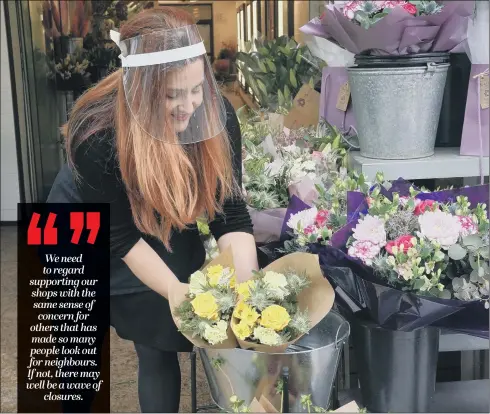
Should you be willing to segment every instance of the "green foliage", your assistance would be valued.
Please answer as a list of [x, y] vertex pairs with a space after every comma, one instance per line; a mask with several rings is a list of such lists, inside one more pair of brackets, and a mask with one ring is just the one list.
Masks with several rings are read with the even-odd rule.
[[293, 99], [303, 84], [308, 83], [312, 80], [314, 85], [320, 78], [322, 69], [325, 63], [312, 55], [307, 46], [297, 44], [295, 40], [286, 36], [282, 36], [274, 40], [256, 39], [254, 43], [254, 50], [248, 53], [242, 52], [237, 52], [237, 64], [245, 79], [246, 83], [250, 86], [257, 97], [262, 108], [268, 108], [274, 111], [279, 108], [291, 108]]

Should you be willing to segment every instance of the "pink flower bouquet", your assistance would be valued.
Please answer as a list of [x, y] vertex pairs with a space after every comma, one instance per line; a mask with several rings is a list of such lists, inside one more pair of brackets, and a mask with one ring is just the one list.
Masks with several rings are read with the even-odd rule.
[[465, 39], [469, 17], [473, 15], [474, 1], [349, 1], [342, 7], [331, 5], [327, 5], [321, 18], [315, 18], [301, 28], [302, 32], [327, 39], [355, 54], [366, 53], [381, 55], [401, 55], [431, 52], [462, 52]]
[[421, 193], [402, 180], [394, 181], [390, 190], [376, 185], [366, 197], [356, 192], [351, 192], [347, 198], [364, 199], [356, 206], [351, 202], [349, 215], [353, 220], [333, 235], [330, 246], [323, 246], [317, 249], [325, 276], [337, 287], [343, 290], [354, 306], [347, 305], [354, 313], [362, 309], [383, 328], [407, 331], [430, 325], [444, 326], [456, 330], [483, 337], [488, 337], [488, 306], [490, 273], [489, 258], [489, 221], [485, 202], [489, 196], [489, 186], [480, 186]]

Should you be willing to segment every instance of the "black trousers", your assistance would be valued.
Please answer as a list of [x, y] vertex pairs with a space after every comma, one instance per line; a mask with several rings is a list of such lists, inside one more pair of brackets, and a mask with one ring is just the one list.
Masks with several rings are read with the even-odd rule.
[[138, 389], [140, 408], [142, 413], [175, 413], [179, 412], [181, 385], [181, 373], [177, 352], [162, 351], [145, 345], [135, 344], [135, 348], [137, 353], [139, 362], [138, 375]]

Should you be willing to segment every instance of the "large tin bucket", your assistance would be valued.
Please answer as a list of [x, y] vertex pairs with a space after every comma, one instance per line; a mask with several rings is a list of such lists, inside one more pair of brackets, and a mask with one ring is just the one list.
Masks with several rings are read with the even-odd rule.
[[439, 64], [429, 63], [425, 66], [411, 67], [351, 67], [347, 69], [354, 113], [357, 126], [361, 155], [369, 158], [384, 159], [408, 159], [428, 157], [434, 154], [434, 148], [449, 64]]
[[311, 401], [313, 405], [324, 408], [328, 407], [339, 361], [341, 348], [350, 335], [350, 327], [347, 321], [335, 311], [330, 311], [327, 316], [307, 334], [283, 353], [270, 354], [240, 349], [217, 350], [211, 349], [200, 349], [199, 351], [214, 403], [224, 411], [230, 411], [230, 396], [235, 395], [249, 405], [254, 398], [272, 405], [277, 412], [281, 412], [281, 395], [279, 388], [283, 368], [287, 367], [289, 371], [288, 391], [290, 412], [308, 412], [307, 407], [301, 405], [301, 396], [311, 395]]

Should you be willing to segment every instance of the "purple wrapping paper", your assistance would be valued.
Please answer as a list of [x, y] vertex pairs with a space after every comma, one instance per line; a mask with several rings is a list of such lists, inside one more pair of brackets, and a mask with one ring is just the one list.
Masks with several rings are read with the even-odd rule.
[[281, 234], [281, 230], [283, 225], [284, 217], [286, 213], [286, 209], [284, 208], [270, 209], [261, 211], [248, 207], [248, 210], [251, 217], [254, 229], [254, 238], [257, 243], [267, 243], [279, 241]]
[[[431, 325], [461, 310], [464, 302], [453, 300], [446, 300], [430, 297], [424, 297], [390, 287], [379, 282], [374, 275], [371, 268], [352, 258], [340, 250], [329, 246], [312, 246], [311, 251], [319, 255], [320, 265], [324, 274], [335, 288], [341, 288], [357, 307], [361, 308], [361, 313], [365, 314], [382, 328], [400, 331], [409, 331]], [[357, 313], [355, 309], [350, 308], [349, 304], [345, 302], [343, 304], [347, 311]]]
[[305, 33], [322, 37], [335, 42], [344, 48], [355, 54], [369, 51], [374, 54], [385, 55], [401, 55], [430, 52], [460, 52], [464, 49], [462, 43], [466, 38], [468, 18], [473, 14], [474, 1], [444, 1], [444, 7], [441, 12], [433, 15], [414, 17], [400, 7], [393, 8], [390, 13], [367, 30], [348, 19], [336, 6], [328, 5], [320, 25], [319, 19], [314, 19], [299, 29]]
[[310, 206], [297, 197], [294, 194], [291, 198], [283, 220], [280, 240], [283, 241], [289, 238], [289, 234], [292, 230], [287, 226], [287, 222], [288, 222], [291, 216], [301, 211], [311, 208]]
[[321, 95], [320, 102], [320, 108], [319, 113], [320, 119], [324, 119], [329, 123], [344, 131], [348, 130], [351, 126], [356, 127], [354, 115], [351, 102], [347, 107], [347, 111], [345, 112], [336, 108], [339, 92], [342, 85], [348, 82], [348, 75], [346, 67], [324, 67], [322, 73]]
[[[472, 335], [488, 338], [489, 315], [482, 302], [476, 301], [466, 302], [453, 299], [447, 300], [430, 297], [424, 297], [396, 289], [385, 284], [374, 275], [371, 268], [354, 258], [349, 257], [345, 252], [345, 245], [358, 221], [359, 213], [367, 213], [367, 203], [363, 194], [356, 192], [348, 192], [348, 216], [353, 220], [333, 235], [330, 246], [314, 246], [311, 250], [319, 254], [321, 267], [329, 281], [344, 291], [355, 304], [375, 322], [385, 329], [407, 331], [430, 325], [443, 327]], [[467, 196], [472, 205], [489, 202], [489, 185], [481, 185], [472, 187], [418, 194], [418, 199], [433, 199], [443, 203], [455, 200], [458, 195]], [[411, 184], [403, 179], [394, 181], [391, 189], [382, 191], [390, 198], [394, 192], [398, 192], [401, 196], [408, 195]]]
[[477, 156], [489, 156], [489, 138], [490, 108], [481, 109], [479, 93], [479, 79], [473, 77], [489, 69], [489, 64], [473, 64], [471, 70], [465, 113], [460, 151], [460, 155]]

